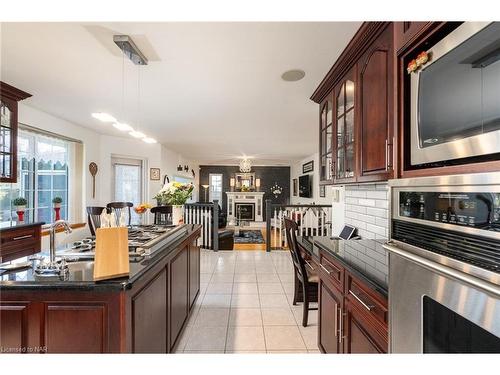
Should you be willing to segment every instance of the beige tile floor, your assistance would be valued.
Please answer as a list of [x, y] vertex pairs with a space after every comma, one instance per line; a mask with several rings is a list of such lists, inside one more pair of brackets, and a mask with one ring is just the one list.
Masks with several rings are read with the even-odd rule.
[[309, 311], [309, 327], [302, 327], [302, 305], [292, 306], [293, 286], [293, 268], [288, 251], [275, 251], [268, 253], [261, 251], [223, 251], [215, 252], [203, 250], [201, 254], [201, 284], [200, 293], [189, 321], [176, 349], [176, 353], [319, 353], [317, 346], [317, 311]]

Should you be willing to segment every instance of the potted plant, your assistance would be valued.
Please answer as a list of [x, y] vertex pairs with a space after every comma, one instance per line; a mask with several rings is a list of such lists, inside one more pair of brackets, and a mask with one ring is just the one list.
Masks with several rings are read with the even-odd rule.
[[18, 197], [14, 199], [13, 199], [12, 203], [15, 207], [16, 213], [18, 216], [18, 220], [21, 222], [25, 221], [24, 220], [24, 212], [26, 208], [27, 202], [27, 200], [23, 197]]
[[52, 199], [52, 201], [55, 213], [55, 221], [57, 221], [61, 219], [60, 216], [61, 203], [63, 202], [62, 198], [58, 196], [57, 196]]
[[169, 182], [158, 192], [154, 198], [157, 200], [158, 205], [165, 205], [172, 206], [172, 224], [177, 225], [182, 224], [184, 219], [184, 205], [188, 199], [192, 196], [194, 185], [191, 183]]

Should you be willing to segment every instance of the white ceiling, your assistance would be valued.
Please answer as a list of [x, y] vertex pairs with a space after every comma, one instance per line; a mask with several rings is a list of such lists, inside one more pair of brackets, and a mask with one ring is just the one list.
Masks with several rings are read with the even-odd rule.
[[[109, 124], [103, 124], [89, 115], [93, 112], [107, 112], [126, 122], [174, 150], [203, 163], [223, 164], [234, 163], [239, 156], [246, 155], [255, 158], [254, 164], [288, 164], [315, 152], [317, 148], [317, 105], [308, 98], [359, 27], [360, 22], [306, 23], [286, 22], [277, 23], [1, 23], [1, 79], [34, 95], [25, 103], [103, 134], [124, 135]], [[125, 59], [125, 111], [122, 111], [122, 54], [112, 40], [114, 34], [129, 34], [149, 60], [149, 65], [139, 68]], [[297, 82], [283, 82], [279, 76], [288, 69], [303, 69], [306, 73], [305, 79]], [[140, 69], [140, 117], [137, 110], [138, 69]]]

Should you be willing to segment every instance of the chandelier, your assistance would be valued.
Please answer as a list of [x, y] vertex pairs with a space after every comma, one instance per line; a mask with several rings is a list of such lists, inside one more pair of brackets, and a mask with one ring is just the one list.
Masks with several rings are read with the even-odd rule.
[[252, 164], [250, 159], [245, 158], [241, 160], [239, 164], [239, 168], [240, 172], [245, 173], [247, 173], [251, 171]]

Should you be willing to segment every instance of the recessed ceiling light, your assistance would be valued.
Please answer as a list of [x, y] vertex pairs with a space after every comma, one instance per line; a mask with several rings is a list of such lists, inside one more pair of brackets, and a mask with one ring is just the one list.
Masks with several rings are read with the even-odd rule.
[[131, 137], [140, 138], [144, 138], [147, 136], [143, 133], [138, 131], [133, 131], [129, 132], [129, 135], [133, 136]]
[[281, 77], [284, 81], [291, 82], [298, 81], [305, 77], [305, 72], [302, 70], [298, 69], [294, 69], [284, 72], [281, 76]]
[[153, 138], [148, 137], [141, 139], [146, 143], [151, 143], [149, 144], [157, 143], [157, 141]]
[[133, 131], [132, 125], [131, 127], [130, 125], [123, 123], [115, 122], [112, 126], [121, 131]]
[[100, 112], [98, 113], [92, 113], [92, 117], [93, 117], [103, 122], [116, 122], [117, 120], [112, 116], [106, 113]]

